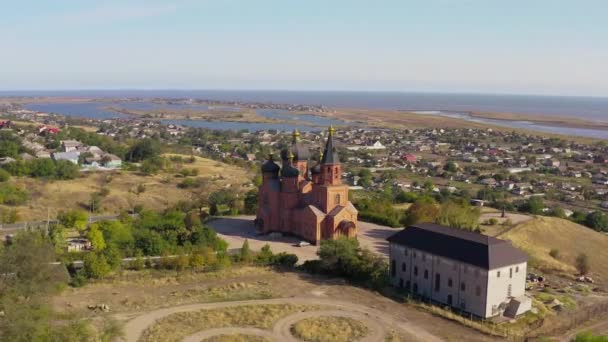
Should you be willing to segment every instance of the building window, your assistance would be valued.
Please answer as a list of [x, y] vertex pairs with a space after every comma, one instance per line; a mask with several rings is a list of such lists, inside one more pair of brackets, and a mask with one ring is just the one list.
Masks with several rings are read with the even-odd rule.
[[448, 278], [448, 282], [447, 283], [448, 287], [450, 287], [450, 289], [453, 285], [452, 279], [450, 278]]
[[404, 256], [408, 256], [408, 251], [405, 247], [404, 250]]
[[396, 276], [396, 261], [393, 259], [391, 262], [391, 276], [394, 277]]
[[511, 297], [512, 295], [512, 286], [510, 283], [508, 286], [507, 297]]
[[519, 266], [516, 266], [515, 272], [518, 273], [519, 271]]
[[437, 293], [440, 289], [440, 274], [438, 273], [436, 274], [435, 283], [435, 290]]
[[399, 287], [402, 288], [403, 288], [403, 278], [400, 278], [399, 283]]
[[336, 194], [335, 197], [335, 205], [340, 205], [340, 194]]
[[497, 278], [500, 278], [501, 272], [499, 271], [497, 271]]
[[414, 268], [414, 276], [417, 276], [418, 274], [418, 269], [416, 265]]
[[513, 274], [513, 270], [511, 267], [509, 270], [509, 277], [512, 278]]
[[402, 271], [405, 272], [406, 270], [406, 264], [404, 263], [402, 263]]
[[424, 273], [424, 279], [428, 279], [428, 270], [425, 270]]
[[461, 291], [464, 291], [462, 292], [466, 291], [466, 286], [464, 282], [462, 282], [461, 285]]
[[417, 257], [417, 253], [415, 252], [413, 252], [413, 258], [416, 258]]
[[426, 261], [426, 254], [423, 253], [422, 256], [422, 261]]
[[481, 288], [482, 287], [478, 286], [476, 288], [476, 296], [480, 296], [481, 294]]

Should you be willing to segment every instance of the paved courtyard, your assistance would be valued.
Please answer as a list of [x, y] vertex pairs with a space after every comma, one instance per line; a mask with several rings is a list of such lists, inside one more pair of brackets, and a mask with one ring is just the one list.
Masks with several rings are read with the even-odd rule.
[[[208, 224], [215, 229], [221, 237], [227, 241], [230, 249], [239, 248], [241, 247], [245, 239], [248, 239], [250, 247], [254, 250], [260, 250], [265, 244], [269, 244], [274, 253], [285, 252], [296, 254], [301, 262], [317, 258], [316, 254], [318, 247], [313, 245], [300, 247], [294, 246], [302, 240], [292, 237], [274, 237], [267, 235], [259, 235], [256, 231], [253, 222], [254, 216], [238, 216], [234, 217], [226, 217], [215, 219]], [[386, 238], [400, 229], [387, 227], [365, 222], [358, 222], [358, 239], [361, 245], [377, 253], [388, 256], [388, 245]]]

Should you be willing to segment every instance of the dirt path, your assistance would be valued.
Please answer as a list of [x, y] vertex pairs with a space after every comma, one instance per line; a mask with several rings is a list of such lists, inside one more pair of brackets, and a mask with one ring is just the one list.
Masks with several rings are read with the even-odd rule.
[[184, 338], [182, 342], [199, 342], [210, 338], [215, 336], [240, 334], [252, 336], [250, 335], [265, 337], [273, 341], [275, 340], [275, 334], [271, 331], [255, 328], [242, 328], [228, 327], [226, 328], [222, 328], [210, 329], [202, 331]]
[[597, 334], [604, 334], [608, 333], [608, 320], [604, 320], [583, 328], [578, 328], [574, 331], [560, 338], [560, 341], [567, 342], [571, 341], [580, 333], [588, 331]]
[[[340, 314], [346, 315], [353, 314], [358, 319], [364, 318], [366, 324], [370, 324], [371, 328], [384, 334], [384, 328], [378, 328], [377, 322], [382, 322], [381, 326], [393, 326], [424, 341], [442, 341], [442, 339], [417, 326], [409, 322], [397, 321], [390, 315], [380, 311], [364, 306], [348, 302], [326, 299], [303, 297], [297, 298], [282, 298], [263, 300], [253, 300], [186, 305], [152, 311], [136, 317], [125, 324], [126, 342], [134, 342], [138, 341], [144, 331], [158, 320], [162, 318], [175, 313], [211, 309], [215, 309], [248, 305], [279, 304], [293, 304], [320, 305], [331, 306], [339, 310]], [[277, 329], [284, 330], [286, 326], [288, 331], [290, 325], [286, 325], [295, 315], [292, 315], [277, 322]], [[125, 320], [133, 316], [123, 314], [115, 316], [120, 320]]]

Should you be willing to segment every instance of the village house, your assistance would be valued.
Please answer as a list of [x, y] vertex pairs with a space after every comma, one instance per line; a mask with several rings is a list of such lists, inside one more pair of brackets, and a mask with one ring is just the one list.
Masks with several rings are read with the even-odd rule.
[[390, 278], [392, 285], [443, 305], [447, 305], [482, 318], [487, 318], [502, 315], [509, 317], [515, 317], [531, 309], [531, 300], [525, 293], [527, 262], [527, 255], [514, 247], [507, 241], [480, 234], [429, 223], [424, 223], [411, 226], [389, 237]]

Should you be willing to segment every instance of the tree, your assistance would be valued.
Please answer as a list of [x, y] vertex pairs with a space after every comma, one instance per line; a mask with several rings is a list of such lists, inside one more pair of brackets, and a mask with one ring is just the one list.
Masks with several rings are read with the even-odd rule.
[[472, 208], [466, 203], [457, 203], [453, 201], [448, 201], [441, 206], [436, 221], [437, 223], [454, 228], [473, 231], [479, 229], [479, 218], [481, 213], [479, 208]]
[[261, 249], [259, 253], [256, 255], [256, 259], [258, 263], [264, 264], [268, 264], [272, 262], [273, 260], [273, 254], [271, 250], [271, 248], [269, 244], [265, 244]]
[[240, 260], [247, 263], [252, 261], [253, 257], [253, 254], [249, 246], [249, 244], [248, 239], [245, 239], [245, 240], [240, 251]]
[[160, 155], [161, 148], [160, 143], [156, 140], [151, 139], [147, 138], [140, 141], [131, 147], [127, 153], [126, 159], [130, 162], [137, 162], [152, 158]]
[[100, 194], [98, 193], [93, 193], [90, 195], [89, 202], [89, 210], [96, 213], [101, 211], [101, 201], [102, 199]]
[[57, 217], [58, 221], [67, 228], [73, 228], [78, 230], [82, 235], [86, 229], [88, 221], [88, 217], [86, 212], [78, 210], [72, 210], [67, 212], [60, 211]]
[[[65, 267], [52, 264], [56, 259], [53, 245], [39, 232], [27, 232], [17, 234], [10, 245], [0, 249], [0, 274], [4, 275], [0, 278], [0, 308], [2, 315], [0, 322], [0, 338], [4, 341], [50, 341], [55, 339], [51, 338], [59, 328], [55, 324], [48, 298], [56, 293], [61, 286], [67, 283], [68, 277]], [[87, 338], [71, 340], [88, 340]]]
[[106, 248], [106, 243], [103, 234], [99, 228], [100, 227], [96, 224], [92, 224], [94, 225], [91, 225], [88, 231], [86, 236], [87, 238], [91, 243], [91, 244], [96, 251], [100, 251]]
[[370, 170], [366, 168], [363, 168], [359, 170], [358, 176], [360, 177], [357, 184], [363, 187], [367, 187], [371, 186], [372, 180], [372, 174]]
[[313, 265], [318, 265], [321, 272], [334, 275], [344, 276], [358, 282], [363, 283], [374, 288], [379, 288], [386, 284], [388, 272], [388, 266], [382, 257], [371, 252], [365, 249], [361, 249], [357, 240], [346, 238], [340, 238], [336, 240], [323, 240], [317, 253], [321, 257], [319, 261], [308, 262], [303, 265], [304, 269]]
[[78, 165], [66, 160], [57, 160], [55, 167], [55, 178], [63, 180], [73, 179], [77, 177], [79, 173], [79, 169]]
[[17, 158], [21, 147], [21, 143], [19, 138], [13, 135], [12, 132], [0, 132], [0, 158], [8, 157], [13, 158]]
[[107, 262], [106, 257], [102, 253], [98, 252], [94, 252], [85, 254], [83, 261], [84, 262], [83, 269], [84, 274], [89, 278], [100, 279], [107, 275], [111, 270], [110, 266]]
[[444, 166], [444, 170], [449, 172], [454, 173], [458, 171], [458, 167], [456, 163], [452, 161], [448, 161]]
[[252, 191], [248, 191], [245, 195], [244, 204], [244, 213], [247, 214], [255, 214], [257, 210], [258, 206], [258, 194], [257, 190], [250, 190]]
[[9, 180], [11, 175], [10, 174], [10, 173], [3, 169], [0, 169], [0, 182], [5, 182]]
[[103, 236], [107, 246], [114, 246], [121, 250], [132, 250], [134, 247], [134, 239], [133, 235], [132, 228], [129, 223], [124, 223], [120, 221], [101, 221], [96, 224], [103, 233]]
[[580, 253], [576, 258], [575, 262], [575, 266], [580, 275], [585, 275], [589, 272], [590, 268], [589, 261], [587, 254], [584, 253]]
[[532, 197], [526, 201], [521, 204], [519, 210], [521, 211], [530, 213], [535, 215], [539, 215], [543, 214], [543, 211], [545, 207], [544, 202], [540, 197], [536, 196]]
[[431, 193], [434, 189], [435, 187], [432, 181], [430, 180], [428, 180], [424, 182], [423, 187], [424, 189], [427, 193]]
[[405, 225], [410, 225], [418, 223], [427, 222], [435, 222], [439, 214], [439, 209], [433, 199], [429, 197], [422, 197], [409, 207], [406, 213], [405, 221]]
[[586, 217], [584, 221], [585, 225], [597, 231], [604, 231], [604, 232], [608, 231], [608, 216], [600, 211], [596, 211], [589, 213]]
[[32, 160], [29, 164], [29, 175], [32, 177], [48, 177], [50, 178], [55, 176], [56, 172], [56, 165], [52, 159], [46, 158], [39, 158]]

